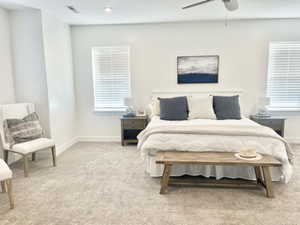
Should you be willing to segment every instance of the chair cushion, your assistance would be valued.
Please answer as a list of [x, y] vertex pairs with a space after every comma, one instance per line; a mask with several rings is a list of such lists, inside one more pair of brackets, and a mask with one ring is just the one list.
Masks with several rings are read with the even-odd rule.
[[43, 136], [43, 130], [40, 124], [38, 115], [35, 112], [28, 115], [22, 119], [8, 119], [4, 121], [4, 130], [5, 134], [6, 142], [12, 145], [15, 144], [30, 141], [35, 139], [40, 138]]
[[41, 138], [37, 139], [30, 141], [17, 144], [15, 144], [12, 148], [13, 151], [23, 154], [26, 154], [30, 153], [47, 148], [53, 147], [55, 144], [55, 143], [52, 139], [44, 138]]
[[11, 179], [12, 177], [12, 172], [7, 165], [1, 158], [0, 161], [0, 181], [7, 180], [7, 179]]

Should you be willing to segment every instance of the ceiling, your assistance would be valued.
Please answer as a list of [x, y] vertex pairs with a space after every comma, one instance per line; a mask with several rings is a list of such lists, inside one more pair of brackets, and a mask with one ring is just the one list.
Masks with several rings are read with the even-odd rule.
[[[222, 0], [216, 0], [205, 5], [189, 9], [182, 10], [181, 7], [202, 0], [0, 0], [0, 6], [10, 9], [17, 9], [21, 6], [37, 8], [47, 11], [55, 15], [62, 20], [70, 24], [116, 24], [139, 23], [173, 22], [178, 21], [213, 20], [222, 20], [226, 18], [231, 19], [255, 19], [278, 18], [300, 18], [300, 0], [239, 0], [240, 8], [236, 11], [232, 12], [226, 11]], [[76, 14], [66, 8], [66, 5], [73, 5], [80, 13]], [[108, 6], [114, 10], [109, 13], [104, 12], [104, 8]]]

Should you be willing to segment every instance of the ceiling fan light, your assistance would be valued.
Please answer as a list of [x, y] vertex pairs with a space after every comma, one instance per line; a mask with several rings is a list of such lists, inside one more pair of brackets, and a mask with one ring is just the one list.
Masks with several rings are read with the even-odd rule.
[[105, 6], [104, 11], [108, 13], [112, 12], [112, 8], [110, 7], [106, 7]]
[[238, 9], [239, 7], [238, 1], [236, 0], [223, 0], [225, 7], [230, 11], [234, 11]]

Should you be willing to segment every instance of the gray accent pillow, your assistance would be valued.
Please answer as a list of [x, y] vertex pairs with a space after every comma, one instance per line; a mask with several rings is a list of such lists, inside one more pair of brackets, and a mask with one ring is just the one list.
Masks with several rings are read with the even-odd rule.
[[165, 120], [187, 120], [188, 116], [188, 110], [187, 101], [187, 97], [185, 96], [181, 96], [183, 97], [167, 98], [158, 98], [160, 102], [160, 119]]
[[239, 101], [239, 96], [237, 95], [235, 96], [213, 96], [213, 105], [216, 116], [218, 120], [222, 120], [233, 119], [240, 120], [241, 118], [240, 106]]
[[4, 121], [4, 129], [6, 140], [10, 145], [11, 146], [15, 144], [30, 141], [35, 139], [40, 138], [43, 136], [44, 132], [40, 124], [39, 118], [37, 114], [36, 113], [32, 113], [21, 119], [8, 119]]

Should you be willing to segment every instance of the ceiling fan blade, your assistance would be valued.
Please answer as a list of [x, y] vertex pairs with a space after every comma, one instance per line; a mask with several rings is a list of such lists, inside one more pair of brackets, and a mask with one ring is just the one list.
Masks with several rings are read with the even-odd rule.
[[234, 11], [238, 9], [239, 7], [238, 1], [236, 0], [223, 0], [225, 6], [227, 10], [232, 11]]
[[206, 0], [201, 2], [200, 2], [189, 5], [186, 6], [181, 9], [186, 9], [194, 7], [200, 5], [213, 1], [215, 0]]

